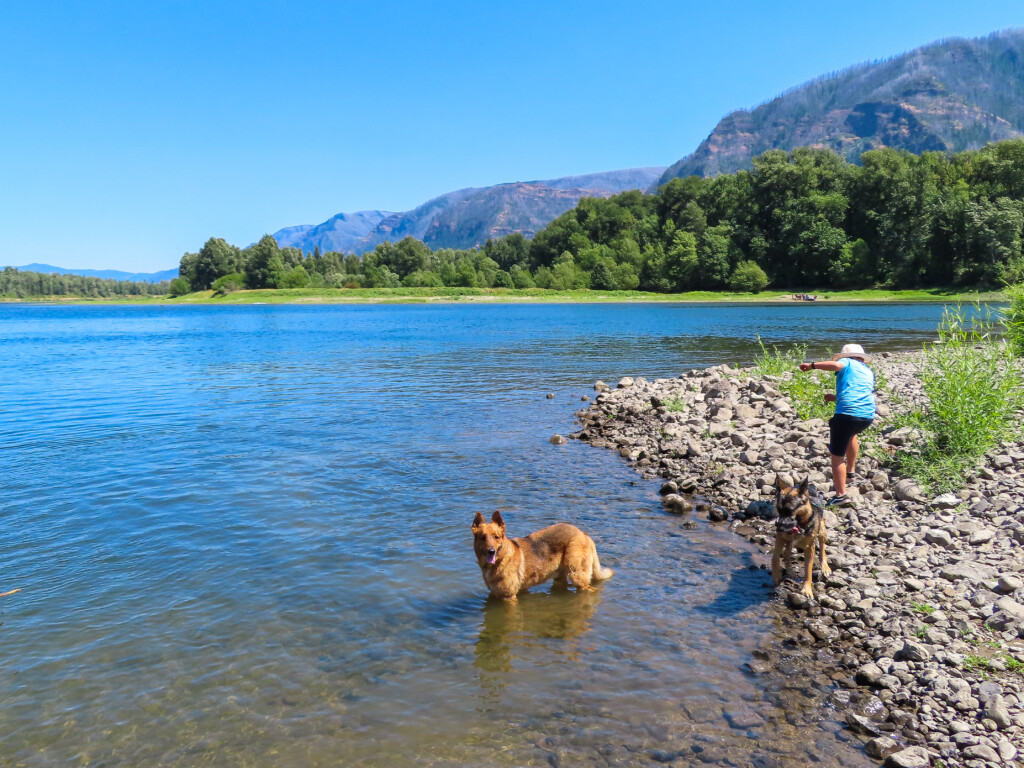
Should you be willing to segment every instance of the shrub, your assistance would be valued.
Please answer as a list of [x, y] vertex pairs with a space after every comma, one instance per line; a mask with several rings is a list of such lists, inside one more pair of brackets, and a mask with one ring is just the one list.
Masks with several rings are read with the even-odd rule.
[[310, 276], [303, 266], [300, 264], [280, 276], [277, 281], [277, 287], [282, 288], [304, 288], [308, 286], [310, 282]]
[[212, 287], [214, 291], [214, 295], [222, 296], [238, 290], [242, 290], [246, 284], [246, 276], [241, 273], [235, 273], [224, 275], [213, 282]]
[[902, 471], [916, 478], [929, 490], [949, 490], [961, 486], [967, 474], [984, 454], [1019, 432], [1017, 413], [1024, 405], [1024, 386], [1009, 345], [997, 337], [990, 317], [978, 307], [971, 318], [959, 307], [946, 310], [938, 329], [938, 341], [925, 347], [919, 373], [926, 401], [923, 406], [910, 412], [902, 422], [920, 428], [922, 435], [914, 451], [899, 453], [898, 463]]
[[758, 293], [769, 285], [769, 280], [763, 269], [755, 261], [742, 261], [737, 266], [728, 280], [728, 286], [732, 291]]
[[1009, 305], [1003, 310], [1002, 319], [1006, 328], [1006, 338], [1011, 352], [1018, 357], [1024, 357], [1024, 284], [1011, 286], [1006, 290], [1009, 300]]
[[169, 297], [174, 298], [185, 295], [191, 292], [191, 287], [189, 281], [182, 277], [178, 277], [171, 280], [169, 287]]

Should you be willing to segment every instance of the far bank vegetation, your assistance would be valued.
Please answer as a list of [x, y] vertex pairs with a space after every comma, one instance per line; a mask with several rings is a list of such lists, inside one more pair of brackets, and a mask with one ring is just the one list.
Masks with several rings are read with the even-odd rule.
[[654, 195], [632, 190], [607, 199], [587, 198], [528, 240], [518, 233], [487, 242], [481, 249], [433, 251], [412, 236], [361, 255], [281, 248], [270, 235], [244, 250], [215, 237], [181, 259], [180, 278], [171, 284], [172, 295], [212, 289], [221, 294], [245, 288], [382, 288], [443, 287], [578, 290], [635, 290], [666, 293], [695, 291], [828, 290], [947, 287], [989, 289], [1024, 278], [1024, 140], [1011, 140], [952, 155], [930, 151], [919, 156], [887, 148], [863, 153], [860, 165], [848, 163], [833, 151], [808, 148], [769, 151], [754, 159], [752, 170], [706, 179], [697, 176], [673, 180]]

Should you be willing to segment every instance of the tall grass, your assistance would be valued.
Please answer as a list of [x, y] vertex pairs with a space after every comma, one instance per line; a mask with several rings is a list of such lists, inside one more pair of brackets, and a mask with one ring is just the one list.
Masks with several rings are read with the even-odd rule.
[[999, 337], [991, 313], [978, 308], [970, 315], [958, 306], [946, 309], [938, 328], [938, 341], [925, 347], [918, 371], [926, 403], [903, 418], [903, 422], [921, 429], [921, 437], [914, 450], [897, 454], [897, 463], [902, 472], [918, 479], [926, 489], [934, 491], [950, 490], [960, 486], [981, 457], [1004, 441], [1019, 434], [1020, 428], [1017, 412], [1024, 406], [1024, 387], [1009, 344]]
[[1012, 353], [1018, 357], [1024, 357], [1024, 283], [1007, 287], [1006, 294], [1010, 304], [1003, 310], [1002, 317], [1006, 331], [1006, 339]]
[[806, 361], [807, 346], [803, 344], [794, 344], [784, 351], [773, 345], [770, 350], [764, 344], [760, 337], [757, 338], [762, 353], [755, 360], [755, 369], [759, 375], [773, 379], [781, 392], [788, 397], [798, 415], [802, 419], [818, 418], [828, 420], [833, 414], [833, 406], [824, 401], [824, 395], [834, 392], [834, 385], [831, 373], [816, 371], [801, 373], [798, 369], [799, 364]]

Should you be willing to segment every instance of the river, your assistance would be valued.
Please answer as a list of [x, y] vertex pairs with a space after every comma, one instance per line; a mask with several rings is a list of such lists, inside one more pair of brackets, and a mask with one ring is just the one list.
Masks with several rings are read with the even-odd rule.
[[[655, 483], [642, 480], [614, 452], [547, 442], [552, 433], [569, 434], [595, 379], [674, 376], [689, 368], [753, 360], [757, 335], [771, 345], [805, 341], [816, 354], [854, 341], [873, 351], [917, 346], [932, 336], [942, 308], [936, 305], [685, 305], [681, 304], [317, 306], [65, 306], [0, 304], [0, 485], [2, 504], [0, 591], [22, 589], [0, 600], [0, 760], [14, 766], [452, 766], [603, 765], [870, 766], [859, 745], [829, 716], [830, 681], [800, 681], [754, 670], [757, 650], [783, 642], [761, 551], [720, 527], [663, 514]], [[539, 588], [513, 607], [489, 601], [470, 547], [473, 513], [501, 508], [513, 536], [562, 520], [585, 528], [616, 575], [593, 593], [577, 595]]]

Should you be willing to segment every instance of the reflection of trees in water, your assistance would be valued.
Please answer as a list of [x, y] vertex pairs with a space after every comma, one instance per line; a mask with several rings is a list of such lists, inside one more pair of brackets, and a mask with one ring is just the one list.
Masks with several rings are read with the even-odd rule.
[[553, 586], [549, 593], [527, 593], [519, 596], [517, 602], [509, 603], [489, 596], [482, 607], [483, 619], [475, 649], [475, 665], [481, 683], [494, 694], [504, 686], [503, 676], [513, 671], [513, 657], [525, 658], [529, 649], [543, 647], [551, 651], [553, 645], [543, 641], [552, 640], [572, 641], [556, 648], [568, 659], [577, 662], [587, 650], [577, 639], [590, 630], [589, 624], [600, 601], [601, 588], [578, 593], [566, 587]]

